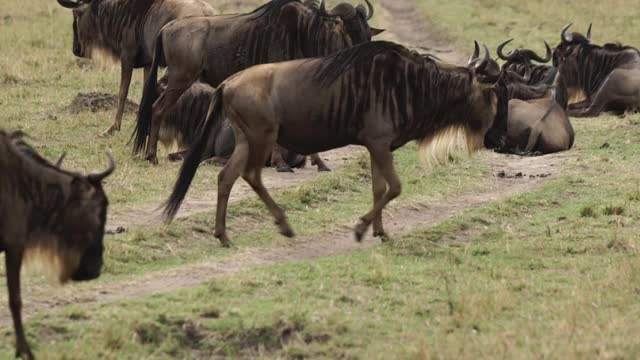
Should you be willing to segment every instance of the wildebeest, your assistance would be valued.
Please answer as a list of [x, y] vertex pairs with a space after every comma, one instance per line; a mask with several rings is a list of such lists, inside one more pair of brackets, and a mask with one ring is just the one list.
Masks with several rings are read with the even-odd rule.
[[0, 213], [0, 251], [5, 253], [7, 283], [9, 294], [9, 303], [16, 336], [16, 356], [34, 359], [25, 336], [21, 316], [20, 275], [22, 264], [40, 260], [47, 266], [49, 273], [55, 274], [60, 282], [90, 280], [99, 277], [102, 268], [103, 238], [108, 202], [100, 182], [114, 170], [114, 161], [109, 154], [110, 166], [105, 172], [86, 176], [62, 170], [41, 157], [35, 150], [23, 141], [20, 134], [0, 131]]
[[534, 61], [541, 63], [548, 63], [552, 58], [552, 50], [546, 41], [544, 42], [546, 53], [544, 58], [539, 55], [532, 50], [528, 49], [515, 49], [506, 54], [503, 51], [505, 46], [514, 40], [510, 39], [498, 45], [497, 51], [498, 57], [506, 62], [502, 65], [502, 69], [512, 71], [522, 76], [528, 75], [527, 83], [531, 85], [550, 84], [553, 82], [555, 75], [555, 68], [551, 66], [535, 64]]
[[561, 42], [557, 47], [555, 61], [563, 67], [563, 77], [571, 93], [570, 95], [575, 96], [577, 92], [582, 92], [587, 99], [570, 107], [569, 115], [576, 117], [589, 117], [596, 116], [603, 112], [611, 112], [619, 114], [640, 109], [640, 51], [633, 47], [616, 44], [595, 45], [590, 42], [590, 26], [586, 37], [578, 33], [567, 33], [570, 24], [563, 28], [561, 35]]
[[[487, 60], [495, 63], [484, 67], [478, 74], [478, 79], [482, 82], [494, 83], [501, 77], [507, 84], [509, 104], [506, 145], [500, 151], [518, 154], [545, 154], [568, 150], [573, 146], [574, 138], [574, 131], [566, 112], [568, 99], [567, 90], [562, 78], [558, 72], [554, 71], [553, 83], [549, 85], [543, 83], [536, 85], [530, 85], [531, 70], [527, 68], [524, 77], [512, 70], [495, 71], [499, 66], [494, 60]], [[470, 63], [480, 60], [472, 56]]]
[[240, 175], [245, 179], [266, 205], [275, 218], [281, 234], [290, 237], [294, 235], [283, 211], [269, 195], [261, 180], [262, 166], [276, 143], [303, 155], [353, 144], [365, 146], [370, 153], [374, 204], [373, 209], [362, 217], [355, 229], [356, 239], [360, 241], [372, 222], [375, 236], [386, 237], [382, 222], [382, 208], [401, 193], [401, 184], [394, 168], [392, 151], [413, 140], [417, 140], [422, 158], [432, 163], [447, 161], [454, 150], [474, 151], [483, 147], [486, 134], [491, 131], [490, 138], [499, 145], [506, 134], [507, 100], [504, 85], [483, 85], [478, 82], [472, 69], [439, 63], [427, 56], [423, 56], [391, 42], [369, 42], [324, 58], [307, 59], [255, 66], [232, 76], [217, 88], [202, 136], [184, 161], [179, 177], [164, 210], [167, 219], [174, 218], [197, 170], [201, 154], [215, 124], [224, 114], [228, 117], [236, 137], [236, 149], [218, 176], [218, 191], [215, 235], [225, 247], [230, 244], [226, 231], [226, 212], [230, 190]]
[[58, 0], [59, 4], [66, 8], [73, 9], [73, 54], [78, 57], [85, 58], [91, 58], [103, 56], [113, 60], [119, 60], [121, 64], [121, 75], [118, 106], [114, 122], [104, 134], [108, 135], [120, 130], [122, 117], [134, 68], [144, 68], [146, 77], [153, 58], [153, 50], [157, 34], [164, 25], [175, 19], [193, 16], [210, 16], [215, 14], [214, 8], [200, 0]]
[[[313, 0], [304, 3], [299, 0], [274, 0], [247, 14], [183, 19], [172, 22], [163, 28], [158, 36], [151, 73], [145, 84], [134, 135], [134, 153], [140, 153], [146, 147], [145, 159], [157, 164], [157, 148], [158, 134], [165, 114], [171, 112], [181, 94], [198, 79], [215, 87], [231, 75], [253, 65], [326, 55], [355, 44], [366, 42], [381, 31], [370, 27], [367, 22], [373, 14], [373, 6], [367, 1], [369, 11], [362, 4], [355, 7], [346, 3], [339, 4], [329, 11], [324, 8], [324, 1], [315, 7]], [[162, 64], [168, 67], [168, 89], [158, 97], [155, 91], [158, 67]], [[280, 172], [290, 170], [282, 160], [279, 151], [274, 151], [273, 161]]]
[[[185, 156], [191, 146], [197, 139], [197, 135], [204, 125], [206, 117], [215, 89], [207, 84], [196, 82], [179, 98], [174, 110], [167, 114], [161, 128], [159, 140], [168, 147], [176, 143], [180, 151], [169, 155], [170, 161], [179, 161]], [[224, 164], [231, 155], [235, 147], [235, 138], [231, 127], [226, 118], [223, 122], [215, 125], [215, 129], [203, 153], [202, 160], [220, 164]], [[289, 167], [294, 168], [304, 167], [306, 163], [306, 157], [302, 155], [291, 152], [285, 150], [283, 156], [284, 160]], [[318, 171], [325, 171], [329, 170], [321, 159], [312, 158], [312, 165], [318, 165]], [[158, 94], [166, 90], [166, 76], [158, 82], [157, 88]], [[270, 162], [265, 165], [269, 166]]]

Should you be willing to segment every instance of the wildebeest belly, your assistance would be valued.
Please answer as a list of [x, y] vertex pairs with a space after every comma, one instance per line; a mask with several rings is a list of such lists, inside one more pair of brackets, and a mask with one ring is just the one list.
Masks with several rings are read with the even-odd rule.
[[316, 125], [309, 122], [298, 122], [293, 124], [284, 124], [280, 127], [277, 142], [282, 146], [290, 150], [300, 154], [306, 155], [338, 148], [355, 143], [353, 140], [335, 133], [321, 126]]

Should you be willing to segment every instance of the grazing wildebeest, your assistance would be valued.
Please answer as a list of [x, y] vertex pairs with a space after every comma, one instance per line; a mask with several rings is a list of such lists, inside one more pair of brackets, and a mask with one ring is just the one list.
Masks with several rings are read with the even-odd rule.
[[134, 68], [144, 68], [146, 76], [153, 59], [153, 49], [157, 35], [161, 28], [169, 22], [175, 19], [194, 16], [210, 16], [215, 14], [214, 8], [200, 0], [59, 0], [59, 4], [66, 8], [73, 9], [73, 54], [78, 57], [85, 58], [91, 58], [103, 56], [113, 60], [119, 60], [121, 64], [121, 76], [118, 105], [114, 122], [104, 134], [109, 135], [120, 130], [122, 117]]
[[0, 224], [0, 251], [5, 253], [7, 283], [9, 294], [9, 303], [16, 336], [16, 355], [30, 359], [34, 358], [25, 337], [21, 315], [20, 275], [22, 264], [39, 260], [43, 261], [49, 272], [55, 275], [60, 282], [90, 280], [99, 277], [102, 268], [103, 238], [108, 202], [100, 182], [114, 170], [114, 161], [109, 154], [110, 166], [105, 172], [86, 176], [62, 170], [41, 157], [35, 150], [23, 141], [20, 134], [0, 131]]
[[[176, 143], [181, 152], [169, 154], [170, 161], [180, 161], [187, 154], [189, 148], [197, 139], [197, 135], [204, 125], [206, 117], [215, 89], [207, 84], [196, 82], [179, 98], [174, 110], [167, 114], [160, 130], [159, 141], [168, 147]], [[221, 124], [215, 124], [215, 129], [203, 154], [202, 160], [220, 164], [224, 164], [231, 155], [235, 147], [235, 140], [233, 132], [228, 121], [224, 120]], [[283, 158], [289, 167], [296, 168], [305, 167], [307, 157], [284, 150]], [[166, 90], [166, 77], [162, 77], [157, 86], [158, 94]], [[316, 164], [313, 158], [312, 164]], [[319, 171], [324, 170], [319, 167]], [[265, 165], [269, 166], [270, 162]]]
[[619, 114], [640, 109], [640, 51], [633, 47], [616, 44], [595, 45], [590, 43], [590, 27], [586, 37], [578, 33], [567, 33], [570, 23], [561, 31], [561, 41], [556, 50], [556, 57], [553, 59], [563, 66], [563, 78], [573, 97], [576, 92], [582, 92], [587, 99], [570, 107], [568, 115], [576, 117], [590, 117], [597, 116], [602, 112], [611, 112]]
[[507, 54], [503, 54], [504, 47], [514, 40], [509, 39], [498, 46], [497, 51], [499, 59], [506, 60], [501, 69], [515, 72], [522, 76], [528, 73], [528, 79], [527, 83], [531, 85], [548, 84], [552, 84], [555, 77], [555, 68], [551, 66], [535, 64], [532, 62], [547, 63], [552, 59], [552, 50], [546, 41], [544, 42], [546, 50], [546, 56], [543, 58], [532, 50], [528, 49], [516, 49], [512, 50]]
[[[487, 65], [477, 74], [480, 81], [487, 83], [494, 83], [501, 77], [507, 84], [509, 104], [506, 145], [500, 151], [524, 155], [533, 154], [545, 154], [568, 150], [573, 146], [574, 138], [574, 131], [566, 112], [568, 99], [567, 90], [562, 78], [559, 73], [554, 71], [555, 75], [551, 85], [542, 84], [536, 85], [530, 85], [531, 68], [527, 70], [523, 76], [512, 70], [504, 70], [500, 72], [495, 70], [498, 66], [497, 62], [490, 60], [496, 64]], [[471, 64], [478, 61], [474, 53], [469, 63]]]
[[294, 235], [283, 210], [277, 206], [262, 183], [261, 170], [275, 143], [298, 153], [307, 154], [336, 148], [352, 144], [365, 146], [370, 153], [374, 204], [373, 209], [362, 217], [355, 229], [356, 240], [360, 240], [373, 221], [374, 236], [386, 237], [381, 217], [383, 208], [401, 193], [401, 184], [394, 168], [392, 151], [413, 140], [418, 140], [422, 158], [431, 163], [446, 162], [455, 150], [466, 150], [470, 153], [484, 146], [486, 134], [491, 130], [491, 140], [500, 145], [505, 138], [507, 110], [506, 88], [502, 84], [484, 85], [477, 81], [473, 69], [438, 63], [428, 56], [423, 56], [391, 42], [369, 42], [324, 58], [307, 59], [255, 66], [232, 76], [220, 85], [216, 91], [202, 136], [184, 162], [173, 192], [166, 205], [165, 214], [168, 220], [175, 216], [195, 174], [200, 157], [214, 125], [224, 114], [228, 117], [236, 137], [236, 149], [218, 176], [218, 192], [215, 235], [225, 247], [230, 244], [226, 231], [226, 211], [231, 188], [240, 175], [245, 179], [266, 205], [275, 218], [281, 234], [290, 237]]
[[[134, 153], [141, 153], [146, 146], [145, 159], [156, 165], [158, 133], [166, 113], [171, 112], [181, 94], [198, 79], [215, 87], [231, 75], [253, 65], [326, 55], [353, 45], [366, 42], [382, 31], [369, 27], [368, 21], [373, 14], [373, 6], [367, 1], [369, 11], [361, 5], [355, 7], [346, 3], [341, 3], [328, 12], [324, 7], [324, 2], [314, 7], [314, 1], [303, 3], [299, 0], [274, 0], [247, 14], [185, 19], [174, 21], [163, 28], [158, 36], [151, 73], [145, 84], [134, 135]], [[158, 67], [162, 64], [168, 67], [168, 82], [167, 89], [159, 98], [155, 92]], [[280, 171], [291, 171], [281, 158], [280, 151], [274, 151], [272, 163]]]

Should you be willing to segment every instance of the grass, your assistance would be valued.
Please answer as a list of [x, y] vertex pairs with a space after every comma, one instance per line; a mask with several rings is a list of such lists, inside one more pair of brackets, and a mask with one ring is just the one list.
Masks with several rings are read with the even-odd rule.
[[[624, 118], [572, 119], [577, 134], [575, 147], [560, 176], [540, 188], [503, 201], [473, 209], [433, 227], [420, 229], [385, 246], [329, 258], [267, 267], [223, 277], [198, 288], [109, 304], [67, 307], [35, 316], [27, 322], [28, 336], [40, 358], [159, 359], [229, 357], [296, 358], [636, 358], [640, 355], [638, 316], [640, 201], [639, 191], [640, 114]], [[56, 5], [40, 0], [19, 5], [13, 0], [0, 3], [0, 14], [10, 14], [10, 20], [0, 20], [0, 95], [2, 127], [23, 129], [35, 136], [38, 149], [51, 159], [68, 149], [69, 167], [85, 170], [104, 164], [103, 150], [112, 146], [121, 167], [107, 185], [114, 207], [134, 206], [162, 200], [170, 190], [176, 168], [163, 162], [157, 169], [130, 157], [126, 143], [132, 119], [124, 120], [128, 130], [111, 139], [97, 139], [95, 135], [109, 124], [112, 113], [69, 115], [63, 109], [78, 91], [116, 91], [117, 71], [98, 71], [89, 65], [78, 66], [71, 54], [70, 15]], [[542, 50], [542, 38], [554, 44], [561, 26], [573, 20], [579, 31], [594, 19], [594, 42], [619, 40], [631, 44], [638, 38], [637, 8], [624, 1], [602, 4], [589, 0], [579, 4], [542, 1], [516, 5], [492, 1], [420, 0], [433, 22], [465, 50], [473, 37], [493, 45], [509, 37], [516, 37], [515, 46], [530, 45]], [[235, 250], [221, 251], [211, 236], [211, 213], [180, 221], [170, 227], [142, 227], [108, 238], [104, 283], [136, 276], [148, 271], [233, 254]], [[274, 197], [287, 209], [293, 228], [301, 235], [312, 235], [353, 223], [371, 204], [366, 158], [361, 158], [339, 171], [296, 188], [279, 191]], [[426, 173], [417, 162], [411, 145], [396, 154], [404, 194], [395, 206], [427, 201], [444, 201], [458, 192], [483, 189], [491, 175], [486, 165], [470, 159]], [[230, 206], [230, 232], [239, 248], [284, 245], [263, 206], [253, 197]], [[194, 194], [215, 188], [215, 168], [200, 169]], [[0, 358], [12, 356], [13, 332], [8, 327], [0, 337]], [[139, 83], [133, 87], [134, 100], [139, 96]]]

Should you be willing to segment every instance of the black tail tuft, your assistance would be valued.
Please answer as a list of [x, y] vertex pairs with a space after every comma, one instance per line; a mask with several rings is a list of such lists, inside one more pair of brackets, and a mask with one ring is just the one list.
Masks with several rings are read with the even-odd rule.
[[192, 147], [182, 165], [179, 176], [172, 193], [164, 205], [165, 208], [163, 214], [166, 221], [169, 222], [174, 218], [180, 207], [186, 195], [207, 147], [209, 140], [213, 137], [220, 126], [215, 126], [223, 123], [223, 97], [224, 83], [214, 92], [205, 124], [196, 143]]
[[151, 70], [144, 84], [143, 93], [138, 112], [136, 126], [130, 140], [134, 140], [133, 151], [134, 154], [139, 154], [146, 148], [148, 135], [150, 131], [153, 105], [159, 96], [157, 89], [158, 69], [162, 59], [163, 54], [162, 35], [162, 31], [158, 36], [156, 40], [154, 55]]

